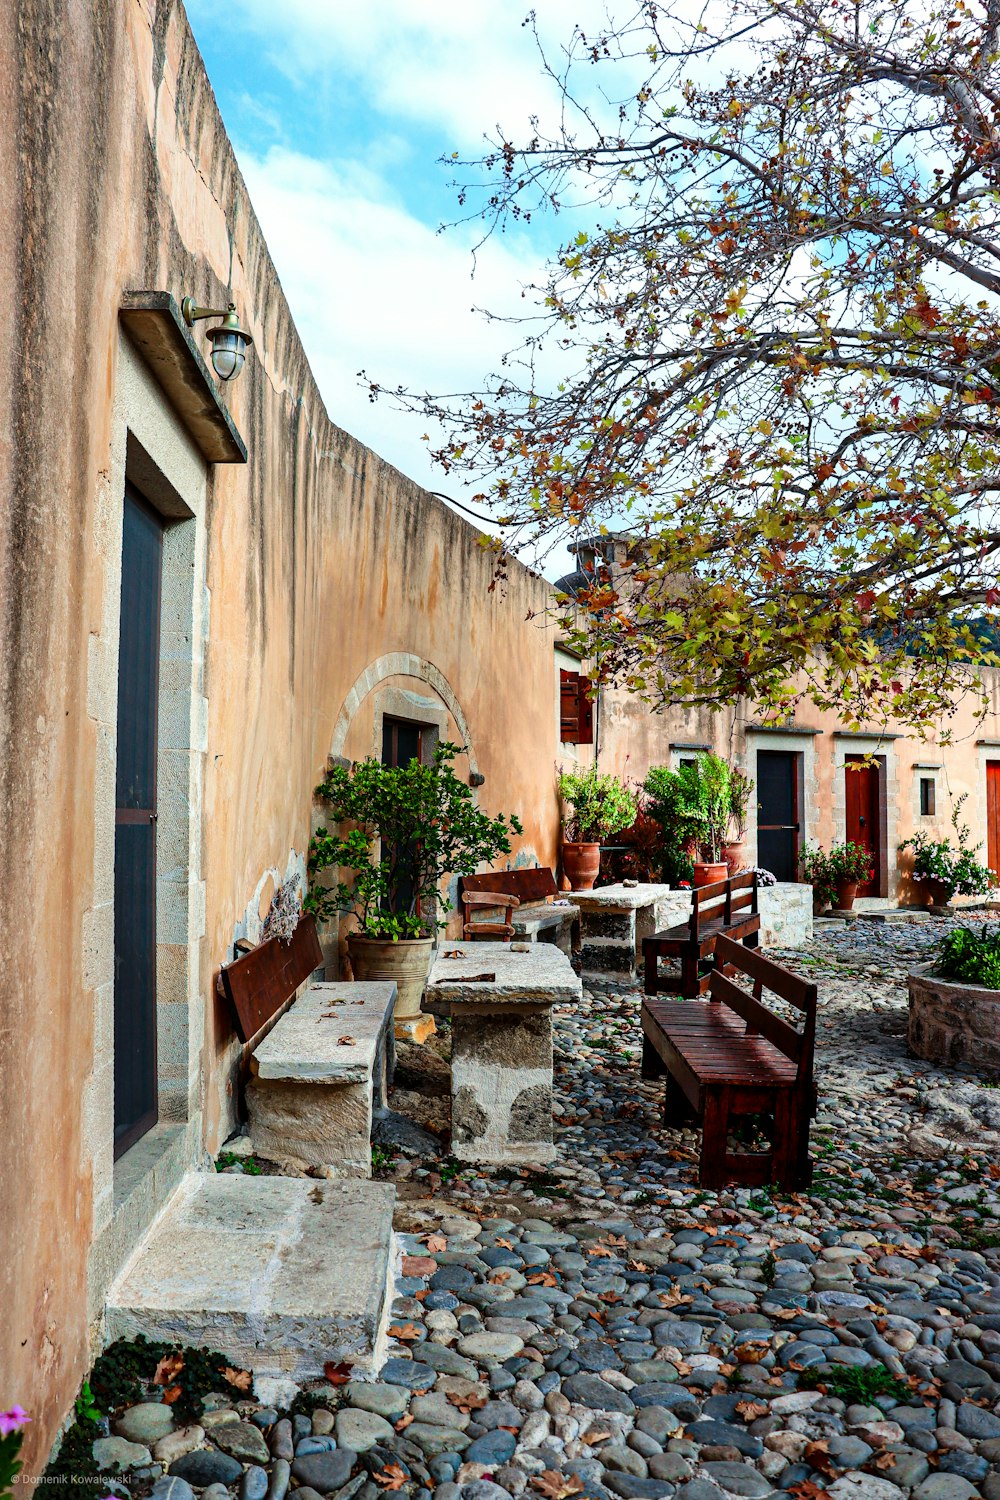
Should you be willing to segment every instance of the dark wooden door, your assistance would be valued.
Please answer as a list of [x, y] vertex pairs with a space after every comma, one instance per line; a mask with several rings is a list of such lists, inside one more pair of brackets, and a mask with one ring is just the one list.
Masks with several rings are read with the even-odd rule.
[[864, 763], [864, 757], [848, 755], [845, 760], [846, 839], [862, 846], [869, 852], [873, 873], [871, 880], [858, 886], [858, 894], [862, 896], [878, 895], [880, 883], [881, 847], [881, 825], [879, 801], [880, 764]]
[[995, 872], [1000, 874], [1000, 761], [988, 761], [986, 765], [987, 817], [987, 860], [989, 868]]
[[759, 751], [757, 757], [757, 864], [773, 873], [778, 881], [793, 882], [798, 879], [798, 865], [801, 843], [801, 753], [792, 751]]
[[[385, 717], [383, 723], [382, 764], [392, 767], [405, 767], [413, 760], [424, 763], [424, 726], [412, 722]], [[391, 903], [390, 909], [404, 915], [414, 903], [414, 884], [411, 879], [399, 878], [395, 901]], [[400, 850], [393, 848], [389, 851], [391, 857], [404, 858], [410, 853], [409, 849]], [[419, 900], [416, 904], [416, 912], [420, 911]]]
[[118, 693], [115, 862], [115, 1037], [114, 1070], [116, 1158], [152, 1127], [157, 1121], [155, 855], [157, 808], [157, 716], [162, 550], [162, 523], [137, 493], [127, 486], [124, 511]]

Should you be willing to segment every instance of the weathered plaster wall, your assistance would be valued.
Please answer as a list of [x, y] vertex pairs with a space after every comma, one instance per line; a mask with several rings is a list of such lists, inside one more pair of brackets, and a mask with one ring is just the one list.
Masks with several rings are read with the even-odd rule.
[[[314, 788], [343, 717], [351, 754], [370, 747], [374, 712], [364, 674], [383, 658], [406, 652], [431, 665], [468, 726], [487, 810], [517, 810], [526, 826], [522, 849], [552, 862], [556, 851], [554, 678], [552, 634], [524, 620], [544, 605], [546, 586], [524, 570], [512, 569], [506, 592], [488, 592], [492, 567], [471, 528], [337, 428], [323, 409], [180, 5], [174, 0], [110, 0], [98, 6], [33, 0], [0, 10], [0, 188], [0, 271], [11, 314], [0, 322], [0, 683], [0, 1108], [7, 1147], [0, 1189], [0, 1404], [20, 1400], [34, 1415], [27, 1446], [28, 1472], [39, 1468], [88, 1362], [87, 1261], [95, 1230], [94, 1133], [106, 1128], [106, 1115], [81, 1103], [110, 1046], [94, 975], [105, 972], [112, 924], [83, 917], [101, 907], [101, 829], [94, 824], [99, 749], [114, 718], [88, 714], [89, 656], [107, 640], [116, 605], [104, 566], [121, 498], [113, 461], [121, 294], [144, 287], [215, 303], [231, 292], [256, 341], [244, 375], [225, 395], [251, 452], [249, 466], [209, 469], [205, 496], [204, 697], [201, 881], [191, 909], [203, 1019], [190, 1056], [205, 1055], [196, 1085], [202, 1125], [187, 1150], [215, 1149], [234, 1120], [237, 1047], [213, 978], [268, 877], [308, 844]], [[389, 686], [414, 687], [406, 671], [390, 675]]]

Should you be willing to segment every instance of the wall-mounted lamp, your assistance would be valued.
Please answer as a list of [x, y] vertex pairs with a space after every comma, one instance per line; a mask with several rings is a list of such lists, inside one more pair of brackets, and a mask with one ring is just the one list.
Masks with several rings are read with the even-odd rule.
[[211, 317], [221, 317], [223, 321], [220, 326], [209, 328], [205, 334], [212, 343], [211, 361], [214, 371], [220, 380], [227, 381], [238, 376], [243, 366], [247, 349], [253, 342], [252, 335], [241, 326], [234, 304], [230, 303], [227, 310], [200, 307], [196, 305], [193, 298], [185, 297], [181, 304], [182, 315], [190, 328], [199, 320]]

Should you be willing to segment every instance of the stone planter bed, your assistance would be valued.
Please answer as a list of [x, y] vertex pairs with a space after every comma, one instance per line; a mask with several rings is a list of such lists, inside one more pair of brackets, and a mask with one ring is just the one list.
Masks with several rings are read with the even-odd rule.
[[909, 1015], [907, 1037], [910, 1050], [923, 1059], [952, 1066], [964, 1065], [989, 1078], [1000, 1078], [1000, 991], [942, 979], [924, 969], [908, 975]]

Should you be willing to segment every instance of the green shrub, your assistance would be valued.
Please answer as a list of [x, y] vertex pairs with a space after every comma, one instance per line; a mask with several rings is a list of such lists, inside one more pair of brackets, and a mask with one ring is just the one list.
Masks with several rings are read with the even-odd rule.
[[959, 980], [986, 988], [1000, 990], [1000, 928], [975, 930], [964, 926], [957, 926], [944, 937], [938, 947], [938, 974], [943, 978]]
[[599, 773], [595, 764], [583, 772], [566, 772], [561, 775], [558, 782], [560, 796], [572, 809], [571, 815], [564, 820], [564, 835], [570, 842], [595, 843], [632, 825], [638, 813], [637, 800], [631, 791], [612, 775]]

